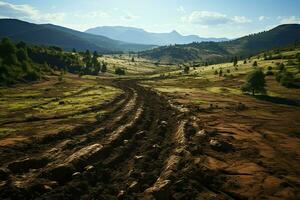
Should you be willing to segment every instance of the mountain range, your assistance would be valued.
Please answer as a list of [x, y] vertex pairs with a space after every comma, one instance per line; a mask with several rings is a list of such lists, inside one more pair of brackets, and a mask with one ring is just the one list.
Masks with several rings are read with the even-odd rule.
[[202, 61], [217, 62], [227, 60], [235, 56], [245, 57], [256, 54], [262, 51], [294, 44], [295, 42], [300, 43], [300, 24], [286, 24], [284, 25], [280, 25], [270, 30], [246, 36], [233, 40], [221, 42], [211, 42], [193, 43], [181, 45], [176, 45], [166, 46], [160, 47], [142, 52], [140, 55], [147, 58], [152, 59], [158, 60], [162, 62], [175, 62], [198, 61]]
[[86, 33], [63, 27], [50, 24], [36, 24], [23, 21], [15, 19], [0, 19], [0, 38], [8, 37], [15, 41], [23, 41], [27, 43], [39, 45], [56, 46], [60, 47], [66, 50], [70, 50], [74, 48], [77, 50], [84, 51], [87, 49], [104, 53], [108, 53], [118, 51], [140, 51], [152, 48], [155, 46], [153, 45], [148, 45], [129, 43], [121, 41], [111, 39], [107, 37]]
[[227, 38], [206, 38], [200, 37], [196, 35], [190, 35], [184, 36], [174, 30], [174, 31], [167, 33], [156, 33], [148, 32], [142, 29], [130, 27], [118, 26], [102, 26], [100, 27], [91, 28], [85, 31], [87, 33], [109, 37], [109, 38], [126, 42], [131, 43], [135, 43], [152, 45], [156, 45], [163, 46], [161, 45], [180, 44], [186, 44], [194, 42], [198, 42], [211, 41], [217, 42], [222, 41], [227, 41]]

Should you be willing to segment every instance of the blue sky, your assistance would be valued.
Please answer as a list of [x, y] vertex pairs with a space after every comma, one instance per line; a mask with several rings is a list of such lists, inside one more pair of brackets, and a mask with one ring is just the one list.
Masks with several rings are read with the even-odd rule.
[[84, 1], [64, 0], [0, 0], [0, 18], [16, 18], [36, 23], [52, 23], [83, 31], [89, 28], [97, 26], [108, 26], [112, 25], [131, 26], [146, 29], [144, 30], [155, 32], [168, 32], [175, 30], [185, 35], [190, 34], [195, 34], [206, 37], [224, 37], [233, 38], [260, 31], [272, 28], [280, 24], [287, 23], [300, 23], [300, 0], [88, 0]]

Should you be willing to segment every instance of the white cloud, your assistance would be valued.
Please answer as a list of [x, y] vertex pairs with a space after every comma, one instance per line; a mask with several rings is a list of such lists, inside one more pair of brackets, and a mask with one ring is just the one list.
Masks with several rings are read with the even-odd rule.
[[3, 18], [16, 18], [20, 19], [29, 20], [37, 22], [47, 22], [62, 21], [64, 18], [66, 14], [64, 13], [43, 13], [38, 10], [35, 8], [29, 5], [24, 4], [20, 4], [18, 5], [0, 1], [0, 16]]
[[229, 22], [229, 18], [227, 18], [227, 16], [220, 13], [215, 12], [203, 11], [193, 11], [186, 19], [187, 21], [194, 24], [211, 25], [215, 25], [224, 24]]
[[292, 24], [297, 23], [295, 24], [300, 24], [300, 18], [296, 16], [280, 16], [276, 18], [281, 21], [279, 22], [282, 24]]
[[190, 15], [186, 16], [183, 17], [182, 20], [194, 24], [202, 25], [207, 26], [220, 25], [230, 23], [235, 23], [239, 24], [248, 23], [252, 21], [244, 16], [235, 16], [231, 18], [224, 14], [216, 12], [204, 11], [193, 11]]
[[252, 21], [244, 16], [234, 16], [232, 19], [233, 22], [240, 23], [241, 24], [245, 23], [249, 23]]
[[78, 12], [73, 14], [74, 17], [82, 18], [87, 19], [101, 19], [110, 17], [111, 16], [107, 13], [102, 11], [92, 11], [90, 12]]
[[136, 15], [135, 15], [128, 11], [124, 11], [125, 15], [121, 17], [121, 19], [127, 21], [131, 21], [136, 19], [140, 17]]
[[261, 21], [262, 21], [266, 19], [266, 17], [265, 16], [261, 16], [258, 18], [260, 22]]
[[183, 6], [179, 6], [177, 9], [177, 11], [181, 13], [185, 13], [185, 10]]

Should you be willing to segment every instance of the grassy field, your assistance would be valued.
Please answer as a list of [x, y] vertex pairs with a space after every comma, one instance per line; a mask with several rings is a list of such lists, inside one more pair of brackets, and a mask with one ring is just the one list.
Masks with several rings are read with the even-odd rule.
[[56, 77], [49, 77], [51, 80], [30, 84], [22, 84], [7, 88], [0, 88], [1, 100], [0, 108], [1, 112], [0, 117], [0, 138], [5, 138], [1, 140], [0, 145], [5, 145], [18, 140], [23, 140], [29, 137], [37, 136], [41, 136], [45, 134], [54, 133], [64, 130], [65, 131], [81, 124], [89, 122], [95, 121], [97, 116], [102, 115], [105, 111], [91, 109], [96, 106], [110, 101], [123, 92], [116, 88], [110, 86], [104, 85], [99, 81], [86, 78], [79, 78], [71, 74], [67, 74], [62, 81], [58, 81]]
[[[115, 71], [115, 69], [119, 67], [123, 69], [125, 69], [126, 75], [133, 76], [139, 75], [143, 75], [170, 72], [168, 71], [173, 71], [174, 67], [175, 66], [161, 65], [157, 65], [153, 62], [142, 58], [139, 58], [135, 55], [124, 54], [120, 55], [105, 55], [99, 58], [98, 60], [106, 62], [108, 65], [108, 73], [114, 75]], [[132, 57], [134, 57], [134, 61], [132, 61]]]

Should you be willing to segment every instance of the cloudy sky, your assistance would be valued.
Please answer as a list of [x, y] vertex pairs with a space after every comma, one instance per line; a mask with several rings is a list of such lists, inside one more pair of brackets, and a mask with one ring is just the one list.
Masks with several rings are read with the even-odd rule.
[[300, 23], [300, 0], [84, 0], [77, 1], [71, 0], [0, 0], [0, 18], [15, 18], [36, 23], [52, 23], [83, 31], [89, 28], [97, 26], [111, 25], [131, 26], [146, 29], [144, 30], [155, 32], [168, 32], [175, 30], [185, 35], [190, 34], [195, 34], [206, 37], [224, 37], [233, 38], [275, 27], [280, 24], [287, 23]]

